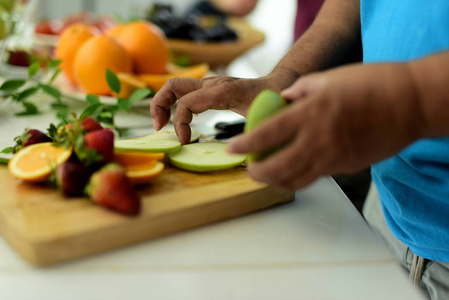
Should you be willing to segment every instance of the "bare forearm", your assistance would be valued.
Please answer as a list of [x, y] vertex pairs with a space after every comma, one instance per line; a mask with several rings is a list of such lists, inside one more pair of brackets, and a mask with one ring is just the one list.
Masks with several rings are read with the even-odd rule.
[[281, 90], [292, 84], [296, 79], [302, 75], [330, 68], [338, 64], [356, 43], [360, 36], [360, 12], [358, 0], [326, 0], [323, 5], [313, 24], [297, 42], [293, 46], [290, 50], [278, 64], [269, 76], [273, 84], [272, 88], [276, 90]]
[[449, 51], [409, 63], [409, 69], [414, 82], [415, 92], [417, 93], [423, 114], [423, 135], [429, 136], [449, 135]]

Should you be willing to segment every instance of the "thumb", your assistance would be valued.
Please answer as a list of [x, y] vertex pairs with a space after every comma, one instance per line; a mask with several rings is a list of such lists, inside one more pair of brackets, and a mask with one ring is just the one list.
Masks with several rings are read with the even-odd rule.
[[293, 83], [290, 87], [286, 89], [281, 92], [281, 96], [287, 100], [292, 101], [297, 101], [309, 96], [314, 93], [322, 90], [325, 84], [325, 76], [321, 73], [313, 73], [315, 74], [305, 76], [300, 78]]

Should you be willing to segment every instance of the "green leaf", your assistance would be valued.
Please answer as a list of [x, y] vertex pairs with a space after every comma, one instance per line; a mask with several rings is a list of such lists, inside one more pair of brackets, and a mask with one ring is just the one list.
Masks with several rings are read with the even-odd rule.
[[4, 148], [0, 153], [5, 154], [9, 154], [13, 153], [13, 147], [6, 147], [8, 148]]
[[21, 101], [35, 94], [39, 89], [38, 87], [31, 87], [27, 89], [26, 89], [19, 93], [17, 97], [17, 101]]
[[26, 82], [26, 80], [16, 79], [6, 80], [0, 87], [0, 90], [5, 91], [13, 91], [18, 89], [23, 86]]
[[134, 103], [142, 100], [149, 96], [152, 92], [151, 90], [147, 89], [139, 89], [135, 91], [134, 91], [132, 95], [129, 98], [129, 102]]
[[35, 115], [39, 113], [37, 106], [29, 102], [22, 102], [23, 107], [24, 105], [25, 110], [24, 112], [18, 113], [15, 115], [20, 116]]
[[103, 108], [103, 104], [99, 103], [89, 105], [81, 114], [80, 117], [81, 120], [84, 119], [89, 116], [96, 118], [102, 112]]
[[31, 64], [28, 69], [28, 74], [29, 78], [33, 77], [34, 76], [39, 72], [40, 66], [39, 62], [35, 62]]
[[9, 160], [8, 158], [4, 158], [0, 157], [0, 164], [6, 164], [4, 165], [8, 164]]
[[52, 123], [50, 123], [50, 125], [48, 129], [47, 128], [48, 134], [51, 138], [53, 138], [57, 136], [57, 127]]
[[57, 100], [60, 100], [61, 95], [58, 89], [57, 89], [52, 86], [46, 84], [42, 84], [42, 82], [39, 86], [41, 87], [44, 92], [53, 97]]
[[69, 109], [65, 110], [59, 109], [61, 110], [57, 110], [56, 117], [59, 119], [67, 119], [67, 118], [69, 114]]
[[57, 103], [51, 103], [51, 108], [55, 110], [68, 110], [69, 106], [67, 104], [61, 103], [55, 102]]
[[131, 102], [126, 99], [120, 98], [118, 98], [118, 100], [117, 105], [120, 110], [123, 110], [129, 112], [131, 111]]
[[48, 65], [48, 68], [51, 69], [55, 68], [59, 66], [61, 62], [61, 60], [51, 60]]
[[118, 92], [119, 94], [121, 89], [121, 85], [120, 81], [114, 72], [113, 72], [109, 69], [107, 69], [106, 72], [106, 76], [107, 82], [112, 91], [118, 94]]
[[61, 73], [61, 69], [56, 69], [56, 70], [51, 77], [49, 81], [49, 82], [51, 85], [60, 73]]
[[87, 94], [86, 98], [86, 102], [90, 104], [96, 104], [100, 103], [99, 97], [95, 95], [91, 94]]

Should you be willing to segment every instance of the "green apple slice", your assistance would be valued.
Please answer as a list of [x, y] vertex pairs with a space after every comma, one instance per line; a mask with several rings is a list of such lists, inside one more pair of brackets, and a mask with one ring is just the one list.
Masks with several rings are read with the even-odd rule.
[[125, 151], [131, 151], [152, 152], [158, 152], [171, 153], [179, 151], [181, 147], [180, 141], [152, 139], [129, 139], [127, 140], [121, 140], [115, 141], [114, 145], [114, 149], [116, 152]]
[[[267, 89], [259, 93], [253, 101], [248, 111], [247, 116], [247, 120], [245, 124], [244, 130], [245, 134], [251, 131], [269, 118], [281, 109], [287, 106], [287, 102], [276, 92]], [[282, 146], [278, 146], [271, 149], [266, 150], [255, 153], [248, 154], [248, 163], [262, 160], [280, 148]]]
[[[165, 130], [156, 132], [152, 134], [139, 138], [140, 139], [151, 139], [166, 140], [170, 140], [179, 142], [179, 140], [174, 129], [169, 129], [171, 130]], [[200, 132], [199, 132], [193, 128], [191, 128], [191, 136], [190, 141], [191, 143], [196, 141], [199, 140], [200, 136], [201, 136]]]
[[233, 155], [226, 152], [226, 143], [195, 143], [182, 146], [180, 151], [173, 154], [169, 154], [170, 163], [174, 166], [184, 170], [198, 172], [204, 172], [221, 170], [231, 168], [242, 164], [246, 159], [246, 155]]

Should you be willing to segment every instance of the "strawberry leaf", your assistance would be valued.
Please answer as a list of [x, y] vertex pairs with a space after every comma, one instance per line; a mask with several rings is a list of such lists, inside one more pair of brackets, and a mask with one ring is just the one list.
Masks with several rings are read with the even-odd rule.
[[107, 82], [112, 91], [118, 94], [118, 92], [119, 94], [121, 89], [121, 85], [120, 81], [114, 72], [113, 72], [109, 69], [107, 69], [106, 72], [106, 76]]

